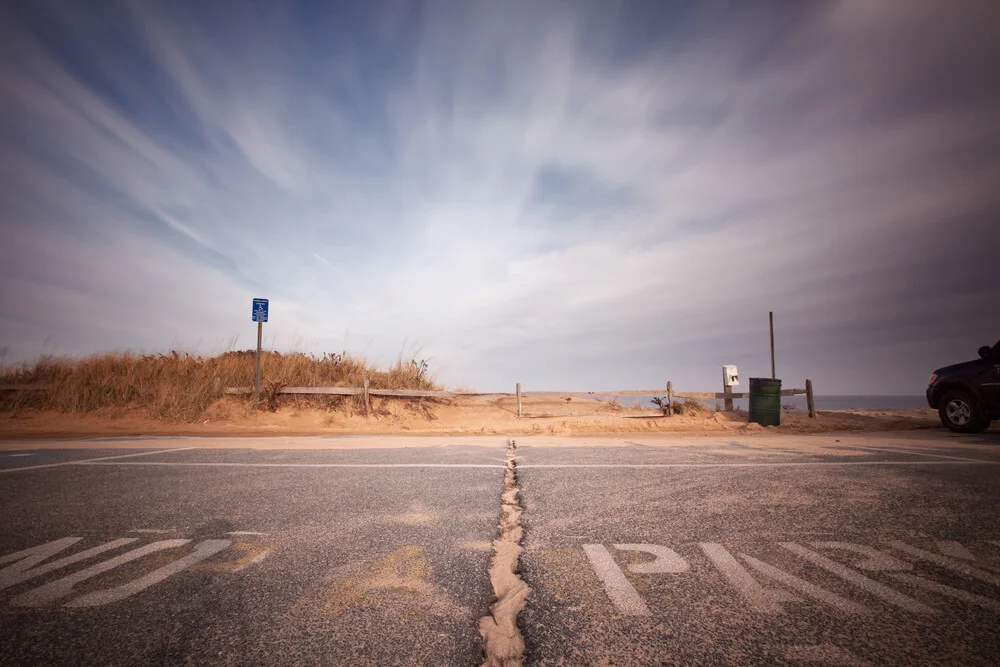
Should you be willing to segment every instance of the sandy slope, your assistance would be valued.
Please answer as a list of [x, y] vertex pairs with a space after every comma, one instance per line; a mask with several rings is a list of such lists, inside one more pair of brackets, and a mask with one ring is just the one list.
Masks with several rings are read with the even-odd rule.
[[220, 399], [195, 423], [172, 423], [145, 417], [137, 410], [94, 413], [83, 415], [30, 411], [0, 415], [0, 438], [115, 435], [190, 435], [415, 434], [591, 435], [629, 433], [746, 433], [762, 431], [781, 433], [815, 433], [841, 431], [891, 431], [939, 428], [936, 412], [929, 410], [873, 411], [821, 411], [817, 419], [809, 419], [805, 411], [783, 411], [781, 427], [764, 429], [756, 424], [748, 424], [746, 414], [735, 412], [713, 412], [665, 417], [657, 411], [626, 408], [591, 399], [525, 399], [522, 418], [518, 419], [513, 397], [436, 400], [373, 399], [371, 414], [365, 415], [354, 400], [341, 401], [335, 408], [313, 400], [292, 400], [273, 411], [251, 411], [246, 403], [233, 398]]

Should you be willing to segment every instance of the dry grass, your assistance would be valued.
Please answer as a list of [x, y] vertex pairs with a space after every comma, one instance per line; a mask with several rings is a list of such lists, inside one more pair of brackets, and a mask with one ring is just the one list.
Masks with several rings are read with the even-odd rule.
[[679, 415], [696, 416], [708, 416], [714, 412], [706, 403], [698, 399], [680, 399], [674, 401], [674, 412]]
[[[252, 387], [255, 373], [255, 350], [227, 352], [215, 357], [206, 358], [177, 352], [161, 355], [104, 354], [78, 359], [43, 358], [34, 363], [0, 368], [0, 385], [46, 385], [48, 389], [41, 391], [0, 392], [0, 409], [15, 411], [28, 408], [74, 413], [105, 411], [139, 410], [147, 417], [175, 421], [195, 421], [215, 401], [223, 395], [224, 387]], [[398, 360], [391, 366], [381, 369], [363, 359], [344, 354], [309, 355], [300, 353], [265, 352], [262, 357], [262, 384], [264, 400], [274, 408], [277, 390], [285, 386], [328, 386], [361, 387], [366, 376], [372, 389], [438, 389], [424, 362]]]
[[[708, 416], [714, 412], [707, 404], [698, 399], [690, 399], [676, 398], [673, 403], [673, 413], [677, 415], [698, 416]], [[668, 409], [668, 405], [665, 397], [653, 397], [651, 402], [659, 407], [666, 416]]]

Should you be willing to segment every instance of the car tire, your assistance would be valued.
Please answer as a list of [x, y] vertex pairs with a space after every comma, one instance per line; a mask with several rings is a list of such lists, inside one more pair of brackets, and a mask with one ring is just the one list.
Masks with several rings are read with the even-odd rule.
[[981, 433], [989, 427], [990, 421], [984, 416], [981, 408], [973, 395], [965, 391], [954, 391], [945, 395], [940, 403], [939, 414], [942, 424], [952, 431], [959, 433]]

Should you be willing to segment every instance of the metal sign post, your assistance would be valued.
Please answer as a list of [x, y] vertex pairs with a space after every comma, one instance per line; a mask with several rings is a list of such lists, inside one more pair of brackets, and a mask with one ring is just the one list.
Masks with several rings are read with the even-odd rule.
[[268, 321], [268, 299], [260, 298], [254, 298], [252, 304], [252, 321], [257, 322], [257, 340], [255, 381], [254, 392], [254, 404], [258, 404], [261, 388], [261, 358], [262, 336], [262, 326], [264, 322]]

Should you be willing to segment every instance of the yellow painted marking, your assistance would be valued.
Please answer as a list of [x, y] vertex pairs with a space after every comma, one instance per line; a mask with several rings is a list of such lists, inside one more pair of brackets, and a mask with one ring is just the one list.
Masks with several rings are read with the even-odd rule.
[[328, 590], [325, 609], [336, 615], [354, 606], [402, 605], [401, 609], [397, 608], [405, 617], [416, 620], [422, 619], [427, 612], [437, 615], [449, 615], [466, 611], [430, 581], [432, 569], [424, 555], [424, 548], [419, 546], [405, 546], [374, 561], [369, 568], [334, 581]]
[[252, 565], [261, 561], [273, 550], [269, 547], [242, 542], [231, 546], [236, 550], [246, 554], [236, 560], [220, 563], [199, 563], [188, 568], [189, 571], [208, 572], [222, 572], [231, 573], [238, 572]]

